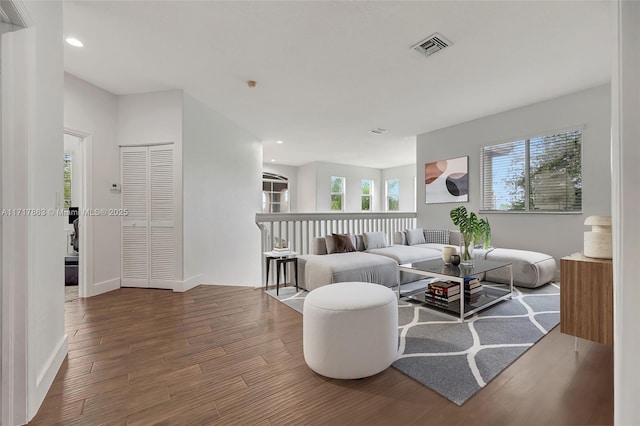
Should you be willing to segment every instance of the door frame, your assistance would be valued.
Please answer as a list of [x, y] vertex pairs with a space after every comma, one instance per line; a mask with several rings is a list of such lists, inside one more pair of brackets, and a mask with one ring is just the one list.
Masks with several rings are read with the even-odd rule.
[[[9, 425], [26, 423], [28, 418], [27, 369], [28, 356], [27, 337], [28, 306], [27, 233], [27, 224], [24, 217], [4, 217], [2, 222], [0, 275], [1, 279], [0, 290], [2, 294], [1, 335], [0, 380], [1, 384], [0, 413], [0, 423]], [[0, 170], [3, 178], [1, 185], [0, 206], [9, 205], [23, 205], [23, 202], [16, 204], [17, 199], [23, 201], [27, 191], [16, 190], [15, 184], [26, 189], [26, 184], [23, 164], [17, 164], [15, 159], [26, 161], [26, 146], [10, 142], [15, 141], [16, 133], [26, 133], [26, 128], [21, 130], [19, 123], [24, 127], [28, 126], [31, 97], [27, 96], [23, 101], [23, 105], [16, 106], [15, 80], [21, 80], [29, 87], [32, 83], [33, 76], [27, 69], [25, 75], [15, 77], [13, 72], [2, 73], [4, 78], [8, 78], [8, 90], [3, 90], [1, 95], [2, 109], [1, 165]], [[10, 53], [2, 55], [2, 68], [6, 71], [14, 67], [14, 47], [13, 32], [24, 31], [27, 61], [32, 60], [35, 50], [34, 23], [25, 6], [23, 0], [7, 0], [0, 3], [0, 13], [3, 19], [16, 27], [7, 33], [7, 38], [2, 40], [3, 52], [8, 48]], [[23, 281], [23, 286], [11, 285], [17, 281]]]
[[81, 213], [93, 208], [93, 192], [92, 149], [92, 135], [86, 132], [64, 126], [64, 134], [76, 137], [80, 139], [82, 176], [81, 182], [82, 190], [82, 201], [79, 206], [79, 217], [82, 217], [82, 229], [80, 233], [79, 268], [78, 297], [84, 298], [93, 296], [93, 268], [94, 264], [93, 249], [93, 215], [84, 215]]

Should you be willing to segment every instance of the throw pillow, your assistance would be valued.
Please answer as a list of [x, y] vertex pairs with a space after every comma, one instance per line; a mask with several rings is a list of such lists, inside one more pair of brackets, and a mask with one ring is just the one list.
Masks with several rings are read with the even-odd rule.
[[356, 251], [363, 251], [365, 250], [364, 237], [362, 234], [353, 235], [355, 241], [354, 245], [356, 249]]
[[448, 244], [450, 244], [450, 230], [424, 230], [425, 243]]
[[331, 235], [326, 235], [325, 238], [327, 253], [327, 254], [331, 254], [335, 253], [335, 244], [334, 237]]
[[369, 233], [364, 233], [364, 237], [365, 247], [367, 250], [379, 248], [384, 248], [388, 246], [386, 235], [384, 232], [367, 232]]
[[424, 244], [426, 242], [424, 232], [425, 231], [421, 228], [418, 228], [414, 229], [407, 229], [406, 232], [406, 236], [408, 245]]
[[352, 252], [356, 251], [352, 240], [352, 236], [348, 234], [336, 234], [332, 234], [335, 247], [335, 253], [343, 253]]

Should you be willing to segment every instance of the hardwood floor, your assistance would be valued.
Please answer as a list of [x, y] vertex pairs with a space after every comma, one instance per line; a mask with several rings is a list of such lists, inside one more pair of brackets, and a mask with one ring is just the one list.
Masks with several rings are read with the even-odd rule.
[[460, 408], [456, 405], [392, 368], [364, 380], [332, 380], [315, 374], [305, 364], [302, 352], [302, 315], [258, 290], [240, 287], [200, 286], [185, 293], [174, 293], [164, 290], [122, 289], [86, 300], [80, 299], [65, 304], [69, 353], [36, 417], [30, 424], [99, 425], [182, 425], [201, 424], [284, 425], [289, 424], [372, 425], [527, 425], [555, 424], [596, 425], [613, 424], [613, 355], [610, 347], [581, 340], [578, 353], [574, 352], [573, 338], [554, 330]]

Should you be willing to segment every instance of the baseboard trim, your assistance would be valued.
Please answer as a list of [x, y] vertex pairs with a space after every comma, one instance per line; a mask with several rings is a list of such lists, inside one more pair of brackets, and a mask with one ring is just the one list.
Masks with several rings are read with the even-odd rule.
[[94, 296], [115, 290], [121, 287], [120, 277], [108, 280], [93, 284], [92, 289], [90, 296]]
[[174, 286], [173, 289], [174, 292], [185, 292], [201, 284], [206, 280], [204, 274], [199, 274], [186, 280], [182, 281], [177, 281]]
[[36, 380], [36, 399], [29, 410], [29, 421], [36, 415], [50, 388], [68, 352], [68, 338], [66, 333], [60, 340], [48, 359], [38, 376]]

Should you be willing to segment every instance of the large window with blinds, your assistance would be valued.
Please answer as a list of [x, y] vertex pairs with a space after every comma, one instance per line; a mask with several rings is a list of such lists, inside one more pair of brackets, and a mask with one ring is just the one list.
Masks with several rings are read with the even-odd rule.
[[582, 129], [536, 137], [484, 147], [481, 151], [481, 194], [483, 211], [518, 212], [574, 212], [578, 213], [582, 211], [582, 169], [581, 165]]

